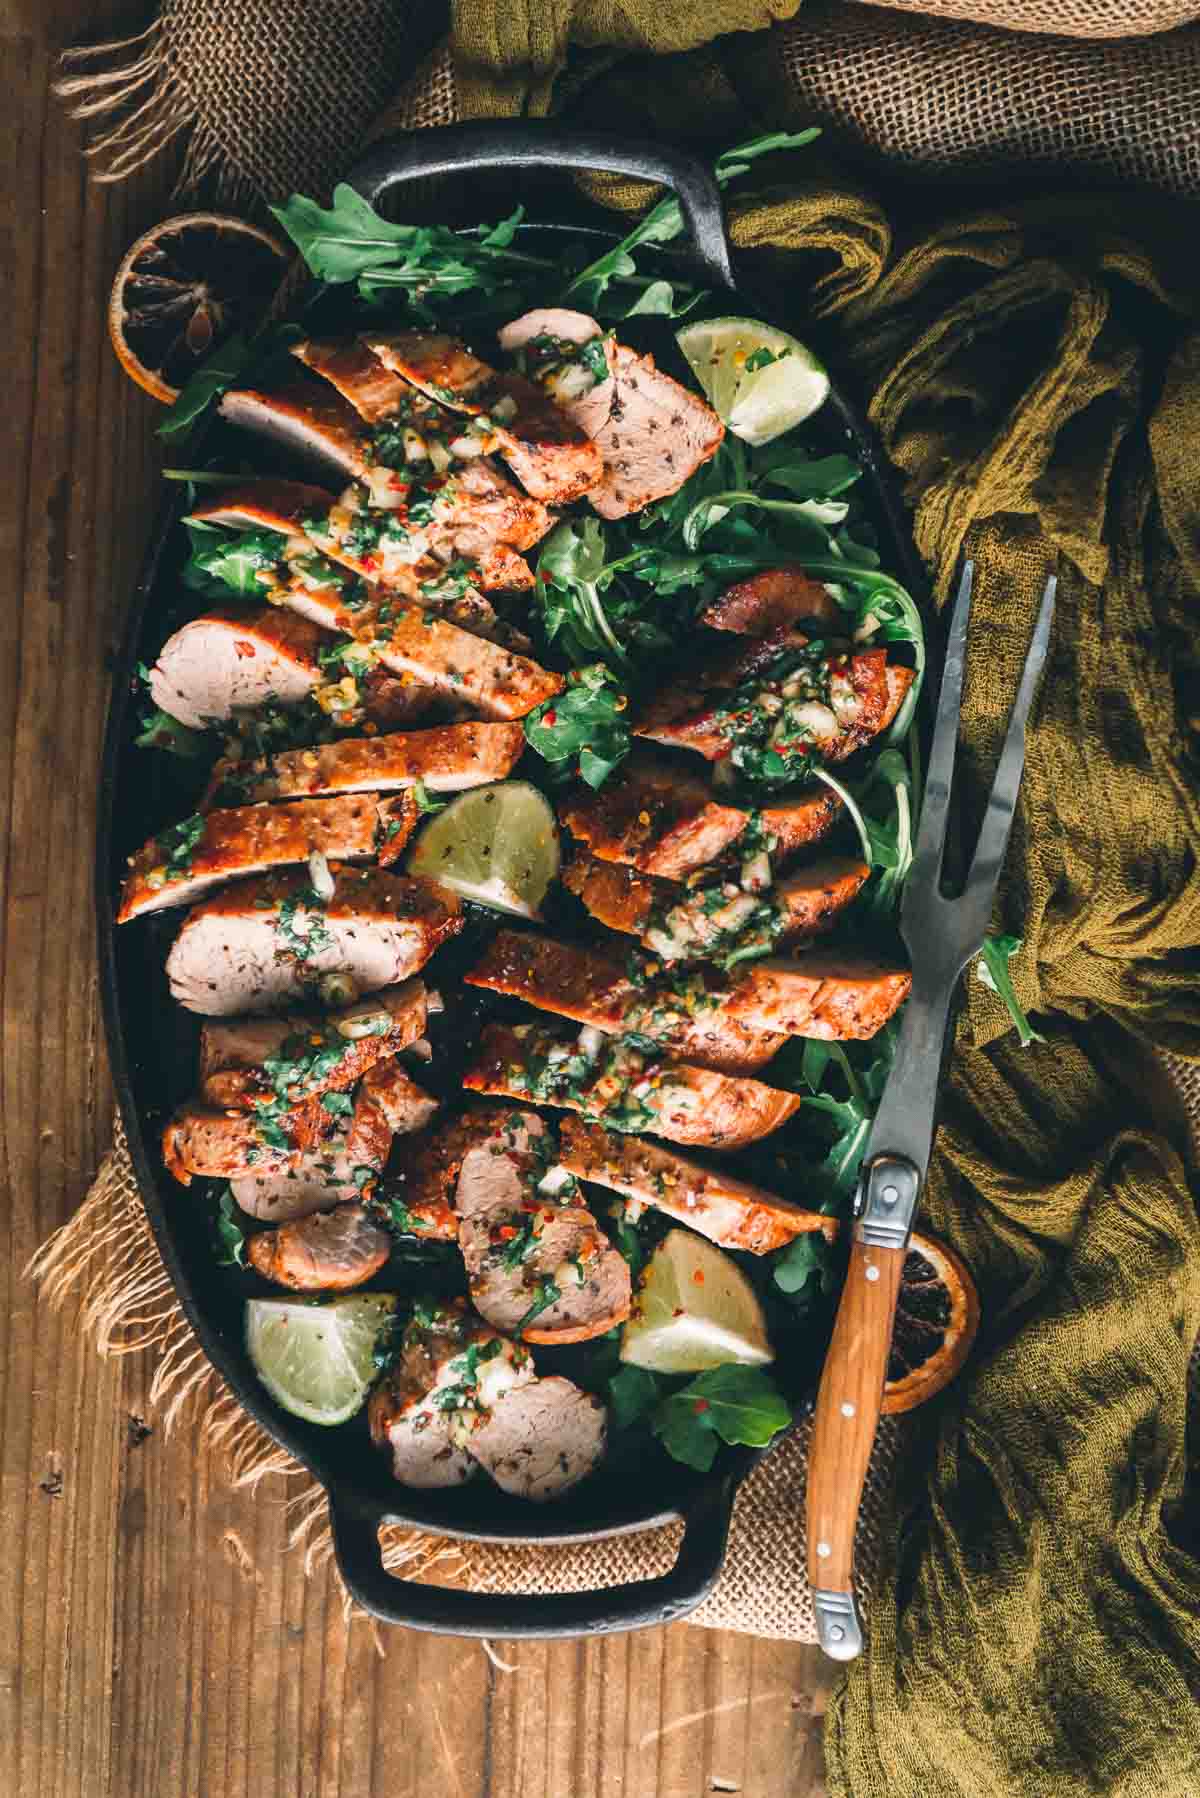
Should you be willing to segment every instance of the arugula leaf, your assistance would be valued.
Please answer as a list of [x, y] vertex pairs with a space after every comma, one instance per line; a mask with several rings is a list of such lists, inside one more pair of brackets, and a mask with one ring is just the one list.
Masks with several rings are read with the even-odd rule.
[[430, 794], [422, 780], [417, 780], [412, 787], [412, 794], [420, 816], [431, 815], [441, 811], [449, 804], [449, 799], [436, 799]]
[[700, 1471], [708, 1471], [714, 1460], [719, 1442], [763, 1447], [792, 1423], [791, 1409], [769, 1376], [759, 1368], [728, 1364], [708, 1370], [661, 1402], [653, 1414], [652, 1427], [672, 1457]]
[[141, 718], [142, 730], [134, 740], [137, 747], [162, 749], [185, 759], [194, 760], [211, 755], [213, 744], [209, 732], [189, 728], [159, 708]]
[[235, 1204], [231, 1187], [227, 1185], [219, 1198], [215, 1224], [216, 1235], [220, 1251], [217, 1258], [219, 1265], [246, 1267], [245, 1233], [238, 1220], [243, 1215]]
[[597, 789], [630, 751], [631, 735], [623, 715], [629, 702], [606, 665], [595, 663], [572, 671], [565, 691], [536, 708], [525, 720], [525, 739], [545, 761], [559, 765], [577, 759], [578, 774], [590, 786]]
[[976, 966], [977, 977], [1003, 1000], [1017, 1031], [1020, 1047], [1026, 1047], [1035, 1042], [1045, 1042], [1045, 1038], [1032, 1027], [1013, 987], [1008, 965], [1012, 956], [1019, 952], [1023, 945], [1023, 939], [1009, 935], [985, 936]]
[[561, 1289], [551, 1277], [545, 1276], [537, 1281], [534, 1290], [534, 1301], [517, 1324], [513, 1333], [517, 1338], [539, 1316], [553, 1305], [562, 1296]]
[[810, 1281], [816, 1282], [816, 1292], [823, 1296], [829, 1294], [836, 1285], [832, 1249], [826, 1238], [819, 1231], [810, 1231], [796, 1237], [774, 1258], [773, 1277], [779, 1289], [790, 1295], [803, 1294]]
[[253, 344], [241, 333], [235, 333], [211, 355], [191, 377], [177, 397], [157, 430], [158, 435], [170, 441], [187, 435], [216, 400], [235, 383], [246, 370], [254, 355]]
[[653, 1372], [633, 1365], [623, 1365], [608, 1383], [608, 1399], [614, 1427], [618, 1430], [624, 1430], [643, 1417], [658, 1403], [662, 1389], [661, 1381]]
[[258, 529], [235, 532], [187, 520], [192, 543], [192, 553], [183, 571], [184, 584], [205, 594], [232, 592], [263, 598], [265, 584], [257, 578], [260, 572], [275, 569], [281, 562], [286, 539], [283, 533], [268, 529]]
[[330, 1091], [321, 1096], [321, 1105], [329, 1113], [336, 1116], [352, 1116], [354, 1108], [353, 1101], [348, 1093]]

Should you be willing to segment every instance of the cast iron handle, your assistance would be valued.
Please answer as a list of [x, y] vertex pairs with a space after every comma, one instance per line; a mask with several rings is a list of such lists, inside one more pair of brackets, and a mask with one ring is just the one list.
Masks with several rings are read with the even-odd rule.
[[666, 185], [675, 192], [706, 282], [730, 290], [734, 284], [719, 188], [712, 173], [697, 159], [678, 151], [615, 134], [563, 129], [553, 122], [524, 121], [502, 122], [478, 121], [458, 125], [418, 130], [385, 141], [359, 161], [346, 178], [374, 206], [393, 185], [433, 176], [499, 168], [539, 168], [596, 169]]
[[475, 1637], [550, 1638], [617, 1632], [675, 1622], [693, 1610], [714, 1587], [722, 1565], [737, 1482], [731, 1475], [702, 1485], [685, 1513], [683, 1538], [673, 1568], [656, 1578], [593, 1591], [530, 1595], [485, 1594], [416, 1583], [389, 1575], [383, 1567], [377, 1536], [380, 1511], [353, 1508], [332, 1491], [329, 1502], [337, 1564], [349, 1593], [362, 1608], [385, 1621], [427, 1631]]

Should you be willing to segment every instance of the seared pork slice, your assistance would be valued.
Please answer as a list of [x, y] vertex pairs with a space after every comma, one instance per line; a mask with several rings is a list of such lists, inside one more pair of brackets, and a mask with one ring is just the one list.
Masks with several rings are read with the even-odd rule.
[[301, 377], [273, 390], [231, 389], [224, 394], [218, 409], [231, 424], [269, 438], [317, 463], [323, 475], [360, 476], [369, 464], [370, 435], [354, 407], [323, 383]]
[[596, 320], [579, 312], [562, 308], [540, 308], [526, 313], [499, 330], [498, 339], [502, 350], [517, 354], [524, 373], [540, 383], [588, 437], [594, 438], [609, 419], [616, 391], [613, 369], [616, 348], [611, 334], [604, 334]]
[[607, 1432], [607, 1413], [602, 1400], [557, 1374], [514, 1389], [498, 1400], [468, 1440], [469, 1452], [505, 1493], [534, 1502], [544, 1502], [561, 1496], [592, 1473], [603, 1457]]
[[913, 678], [912, 670], [888, 666], [886, 650], [821, 653], [814, 663], [797, 667], [794, 655], [785, 647], [776, 670], [769, 664], [740, 685], [733, 672], [745, 665], [745, 656], [709, 663], [653, 698], [634, 727], [634, 733], [671, 747], [692, 749], [712, 761], [723, 761], [744, 742], [785, 757], [812, 755], [824, 762], [841, 762], [876, 736], [893, 718]]
[[[336, 496], [326, 489], [315, 485], [277, 478], [263, 478], [233, 486], [212, 499], [194, 507], [189, 517], [197, 522], [247, 529], [266, 529], [278, 531], [285, 538], [305, 535], [305, 519], [325, 515], [336, 502]], [[280, 545], [281, 560], [287, 549], [286, 541]]]
[[431, 881], [374, 870], [335, 866], [333, 896], [323, 900], [304, 874], [271, 875], [232, 884], [190, 911], [168, 956], [166, 967], [173, 997], [188, 1010], [214, 1016], [279, 1010], [304, 999], [313, 1000], [326, 983], [364, 993], [392, 986], [420, 970], [443, 942], [463, 928], [463, 912], [458, 896]]
[[367, 719], [384, 733], [408, 730], [428, 720], [430, 713], [436, 711], [439, 717], [444, 716], [446, 708], [439, 703], [439, 696], [434, 688], [420, 684], [411, 678], [392, 674], [382, 667], [372, 670], [359, 684], [363, 707]]
[[422, 981], [414, 979], [322, 1014], [292, 1014], [283, 1018], [241, 1017], [228, 1020], [206, 1019], [200, 1035], [200, 1096], [204, 1103], [255, 1112], [267, 1126], [278, 1113], [353, 1086], [376, 1062], [410, 1045], [424, 1033], [428, 998]]
[[366, 794], [297, 801], [284, 805], [249, 805], [196, 814], [150, 839], [130, 860], [117, 917], [121, 924], [147, 912], [188, 903], [218, 883], [307, 861], [316, 852], [331, 860], [363, 860], [375, 856], [392, 820], [391, 802], [382, 802]]
[[491, 1023], [484, 1029], [478, 1054], [462, 1079], [467, 1090], [506, 1095], [531, 1103], [564, 1107], [617, 1130], [652, 1131], [672, 1142], [734, 1149], [769, 1135], [793, 1116], [801, 1099], [748, 1077], [734, 1077], [648, 1053], [620, 1039], [606, 1039], [594, 1056], [584, 1053], [569, 1027]]
[[[395, 1136], [412, 1134], [424, 1128], [438, 1111], [438, 1102], [411, 1079], [394, 1056], [377, 1063], [366, 1072], [355, 1095], [353, 1116], [345, 1147], [352, 1164], [382, 1167], [386, 1162]], [[425, 1233], [444, 1234], [440, 1229]]]
[[604, 478], [587, 494], [591, 504], [602, 517], [616, 519], [641, 510], [654, 501], [676, 492], [697, 468], [713, 456], [724, 438], [724, 425], [701, 397], [658, 369], [651, 355], [642, 356], [618, 343], [612, 362], [616, 389], [607, 419], [593, 439], [604, 460]]
[[391, 1237], [372, 1222], [363, 1203], [355, 1200], [251, 1236], [247, 1250], [249, 1262], [261, 1276], [275, 1283], [299, 1291], [349, 1290], [368, 1280], [385, 1265], [391, 1250]]
[[396, 1361], [370, 1396], [367, 1418], [374, 1443], [390, 1453], [393, 1474], [399, 1482], [422, 1489], [459, 1485], [474, 1474], [475, 1463], [464, 1451], [495, 1403], [512, 1390], [535, 1379], [530, 1352], [518, 1344], [506, 1342], [457, 1301], [452, 1305], [416, 1308], [404, 1332]]
[[912, 989], [909, 971], [858, 955], [824, 952], [789, 960], [771, 958], [752, 964], [740, 977], [725, 1003], [728, 1013], [755, 1027], [830, 1041], [869, 1039], [895, 1014]]
[[[599, 861], [627, 863], [642, 873], [677, 881], [718, 859], [740, 839], [752, 820], [750, 809], [718, 799], [703, 772], [636, 750], [599, 792], [577, 787], [559, 808], [562, 821]], [[757, 809], [763, 829], [781, 858], [818, 841], [834, 824], [842, 802], [828, 787], [791, 795], [779, 795]]]
[[537, 384], [518, 374], [496, 372], [455, 339], [440, 333], [410, 332], [367, 338], [368, 346], [386, 366], [441, 403], [461, 412], [488, 415], [499, 451], [529, 495], [555, 504], [567, 504], [593, 488], [603, 473], [600, 453], [577, 425]]
[[[544, 1168], [546, 1127], [538, 1114], [507, 1103], [474, 1106], [402, 1147], [400, 1165], [394, 1177], [389, 1178], [388, 1190], [399, 1195], [404, 1205], [417, 1211], [453, 1202], [457, 1212], [463, 1215], [501, 1203], [518, 1204], [535, 1169]], [[476, 1163], [469, 1177], [461, 1178], [467, 1156], [476, 1148], [488, 1151]]]
[[488, 641], [434, 615], [417, 602], [396, 601], [379, 589], [365, 608], [351, 612], [330, 589], [315, 592], [293, 583], [286, 593], [286, 604], [330, 629], [348, 631], [387, 669], [495, 719], [520, 719], [563, 688], [563, 679], [512, 649]]
[[258, 1119], [252, 1114], [194, 1099], [178, 1109], [165, 1128], [162, 1141], [164, 1163], [180, 1184], [188, 1185], [194, 1176], [234, 1180], [252, 1174], [280, 1173], [287, 1169], [295, 1152], [313, 1149], [321, 1140], [329, 1118], [316, 1100], [302, 1104], [278, 1120], [278, 1132], [284, 1140], [280, 1148], [264, 1141]]
[[695, 1065], [729, 1073], [750, 1073], [764, 1066], [785, 1042], [784, 1035], [747, 1030], [737, 1019], [725, 1019], [718, 998], [711, 997], [698, 978], [672, 992], [663, 982], [634, 984], [622, 962], [600, 949], [556, 940], [533, 933], [501, 929], [492, 940], [481, 961], [464, 978], [466, 983], [524, 999], [529, 1005], [611, 1034], [638, 1033]]
[[360, 418], [371, 424], [382, 422], [402, 407], [410, 391], [409, 384], [390, 371], [357, 339], [331, 340], [310, 339], [292, 346], [291, 354], [336, 389], [351, 405]]
[[277, 1167], [263, 1169], [259, 1166], [230, 1180], [235, 1203], [250, 1215], [266, 1223], [286, 1223], [361, 1197], [363, 1177], [355, 1178], [356, 1169], [367, 1167], [374, 1176], [381, 1171], [391, 1143], [391, 1132], [368, 1148], [361, 1141], [351, 1157], [349, 1145], [350, 1130], [346, 1118], [330, 1118], [330, 1134], [310, 1148], [281, 1161]]
[[212, 779], [226, 796], [232, 790], [241, 801], [275, 800], [354, 791], [394, 791], [422, 783], [429, 792], [454, 792], [500, 780], [509, 773], [524, 750], [524, 731], [520, 722], [471, 722], [361, 738], [343, 737], [330, 744], [284, 751], [248, 762], [217, 762]]
[[700, 614], [699, 622], [715, 629], [755, 638], [766, 637], [779, 630], [793, 630], [797, 625], [833, 627], [845, 635], [846, 615], [821, 583], [794, 564], [764, 570], [730, 587]]
[[592, 917], [609, 928], [635, 936], [667, 962], [704, 958], [746, 944], [760, 933], [765, 943], [815, 935], [831, 928], [870, 876], [867, 863], [851, 858], [827, 857], [797, 869], [763, 892], [745, 892], [734, 879], [724, 883], [718, 877], [691, 885], [644, 875], [625, 865], [603, 862], [579, 853], [563, 871], [564, 884], [581, 899]]
[[777, 1249], [797, 1235], [818, 1231], [831, 1241], [837, 1233], [837, 1220], [800, 1206], [736, 1177], [718, 1166], [705, 1166], [644, 1139], [618, 1135], [570, 1116], [562, 1121], [560, 1136], [560, 1161], [579, 1180], [607, 1187], [682, 1222], [721, 1247], [763, 1255]]
[[323, 678], [317, 654], [328, 640], [316, 623], [271, 606], [258, 609], [220, 608], [185, 624], [166, 641], [150, 673], [149, 688], [154, 704], [184, 725], [195, 728], [230, 719], [235, 711], [256, 708], [272, 700], [288, 706], [304, 699]]
[[[581, 1200], [560, 1204], [528, 1193], [520, 1206], [511, 1210], [501, 1206], [460, 1220], [458, 1238], [469, 1279], [472, 1304], [494, 1327], [526, 1341], [550, 1346], [580, 1343], [607, 1333], [629, 1315], [632, 1294], [629, 1266], [610, 1244]], [[474, 1150], [467, 1157], [468, 1165], [484, 1151]]]

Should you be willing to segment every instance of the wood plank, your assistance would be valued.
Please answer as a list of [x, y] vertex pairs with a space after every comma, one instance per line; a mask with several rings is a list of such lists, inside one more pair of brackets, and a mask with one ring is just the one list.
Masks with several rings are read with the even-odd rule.
[[112, 272], [129, 240], [170, 206], [165, 164], [113, 188], [86, 185], [78, 132], [46, 94], [58, 48], [75, 39], [117, 34], [130, 20], [125, 0], [0, 0], [0, 155], [10, 175], [3, 197], [0, 453], [7, 475], [0, 497], [0, 562], [9, 577], [0, 612], [0, 1160], [5, 1188], [0, 1313], [0, 1530], [0, 1791], [28, 1798], [348, 1798], [377, 1793], [400, 1798], [696, 1798], [713, 1791], [806, 1798], [821, 1791], [818, 1727], [828, 1679], [813, 1651], [683, 1626], [582, 1643], [494, 1643], [503, 1670], [477, 1644], [346, 1622], [330, 1569], [308, 1580], [288, 1553], [281, 1483], [234, 1493], [188, 1431], [144, 1434], [151, 1356], [102, 1363], [72, 1324], [40, 1308], [20, 1272], [40, 1240], [78, 1206], [109, 1137], [111, 1092], [100, 1035], [90, 890], [95, 778], [113, 652], [153, 506], [159, 409], [124, 379], [108, 346], [103, 307]]

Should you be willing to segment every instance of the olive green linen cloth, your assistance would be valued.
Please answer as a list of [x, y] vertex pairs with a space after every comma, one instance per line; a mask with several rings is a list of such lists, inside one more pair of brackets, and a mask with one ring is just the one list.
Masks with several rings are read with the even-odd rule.
[[[1058, 613], [996, 925], [1025, 939], [1014, 966], [1017, 988], [1046, 1040], [1021, 1051], [993, 994], [971, 979], [923, 1216], [967, 1256], [982, 1292], [983, 1327], [970, 1371], [932, 1408], [906, 1470], [899, 1533], [871, 1610], [868, 1650], [836, 1694], [826, 1732], [830, 1786], [850, 1798], [979, 1798], [1094, 1793], [1191, 1798], [1200, 1790], [1200, 1566], [1183, 1541], [1187, 1364], [1200, 1327], [1200, 1230], [1179, 1149], [1184, 1140], [1148, 1051], [1200, 1054], [1200, 809], [1195, 778], [1196, 626], [1200, 619], [1200, 337], [1196, 336], [1195, 214], [1136, 195], [1072, 196], [964, 212], [912, 214], [901, 191], [885, 204], [831, 168], [797, 154], [763, 166], [761, 191], [733, 206], [732, 237], [788, 281], [797, 320], [860, 387], [914, 509], [914, 535], [942, 599], [964, 551], [978, 566], [963, 726], [970, 805], [986, 790], [1046, 572], [1059, 571]], [[692, 52], [570, 72], [571, 117], [695, 136], [698, 118], [723, 136], [787, 118], [783, 96], [751, 119], [714, 57]], [[523, 72], [491, 49], [514, 10], [458, 0], [455, 51], [463, 109], [495, 114], [544, 108], [546, 51]], [[655, 10], [626, 11], [618, 42], [655, 41]], [[741, 8], [711, 6], [709, 30], [742, 23]], [[637, 191], [608, 182], [607, 198], [629, 205]]]

